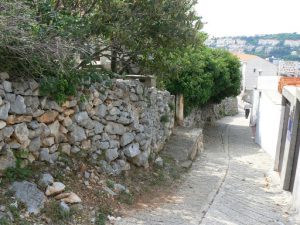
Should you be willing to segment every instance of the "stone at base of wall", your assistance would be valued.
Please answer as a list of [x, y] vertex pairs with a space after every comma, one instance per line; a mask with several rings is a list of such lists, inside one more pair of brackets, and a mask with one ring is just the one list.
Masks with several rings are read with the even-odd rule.
[[238, 102], [236, 97], [229, 97], [231, 98], [226, 98], [219, 104], [210, 104], [198, 109], [194, 109], [184, 120], [184, 126], [187, 127], [203, 127], [205, 123], [209, 122], [213, 122], [226, 116], [232, 116], [237, 114], [238, 112]]

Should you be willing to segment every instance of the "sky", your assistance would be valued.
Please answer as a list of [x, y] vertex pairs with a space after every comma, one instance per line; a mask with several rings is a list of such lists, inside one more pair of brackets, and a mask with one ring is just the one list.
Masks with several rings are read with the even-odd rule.
[[203, 30], [211, 36], [219, 37], [222, 36], [237, 36], [241, 35], [252, 36], [258, 34], [294, 33], [293, 32], [300, 33], [300, 0], [199, 0], [196, 9], [199, 15], [202, 16], [202, 20], [205, 24]]

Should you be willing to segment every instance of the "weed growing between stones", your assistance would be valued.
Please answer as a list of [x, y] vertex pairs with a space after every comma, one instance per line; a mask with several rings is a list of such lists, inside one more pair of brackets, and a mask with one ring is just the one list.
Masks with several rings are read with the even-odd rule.
[[175, 104], [173, 102], [169, 102], [168, 105], [172, 113], [173, 112], [175, 111]]
[[28, 179], [32, 176], [32, 172], [30, 168], [24, 167], [21, 166], [21, 159], [17, 157], [16, 162], [16, 166], [14, 167], [7, 168], [4, 173], [6, 179], [11, 182], [13, 181], [20, 180], [24, 180]]
[[10, 225], [10, 223], [8, 219], [4, 217], [0, 219], [0, 225]]
[[97, 216], [95, 223], [97, 225], [105, 225], [106, 221], [106, 215], [102, 212], [100, 211]]
[[106, 179], [106, 184], [108, 188], [113, 189], [114, 187], [114, 183], [115, 185], [114, 181], [113, 181], [109, 179], [107, 181]]
[[169, 116], [165, 114], [166, 115], [162, 115], [160, 119], [160, 122], [165, 123], [169, 122]]
[[75, 213], [75, 211], [71, 208], [69, 212], [67, 211], [61, 210], [61, 208], [58, 201], [54, 200], [53, 200], [49, 202], [44, 209], [44, 212], [47, 217], [51, 219], [51, 221], [55, 224], [64, 224], [71, 220], [71, 218]]
[[121, 203], [129, 205], [133, 205], [135, 199], [133, 195], [130, 193], [125, 192], [127, 191], [122, 191], [118, 196], [118, 201]]

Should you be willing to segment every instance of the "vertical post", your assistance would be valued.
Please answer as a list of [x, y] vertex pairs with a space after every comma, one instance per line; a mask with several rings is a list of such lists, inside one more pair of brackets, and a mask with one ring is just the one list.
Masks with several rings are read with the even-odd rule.
[[176, 97], [176, 121], [179, 126], [183, 126], [184, 124], [184, 101], [183, 94], [177, 94]]

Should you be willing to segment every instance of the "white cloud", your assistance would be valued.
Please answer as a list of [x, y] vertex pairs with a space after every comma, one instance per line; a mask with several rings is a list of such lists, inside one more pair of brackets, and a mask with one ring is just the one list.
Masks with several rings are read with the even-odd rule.
[[196, 9], [199, 15], [203, 17], [203, 21], [208, 23], [204, 27], [204, 31], [213, 36], [229, 36], [244, 35], [267, 34], [273, 33], [296, 32], [300, 33], [300, 15], [299, 11], [300, 7], [300, 0], [199, 0]]

